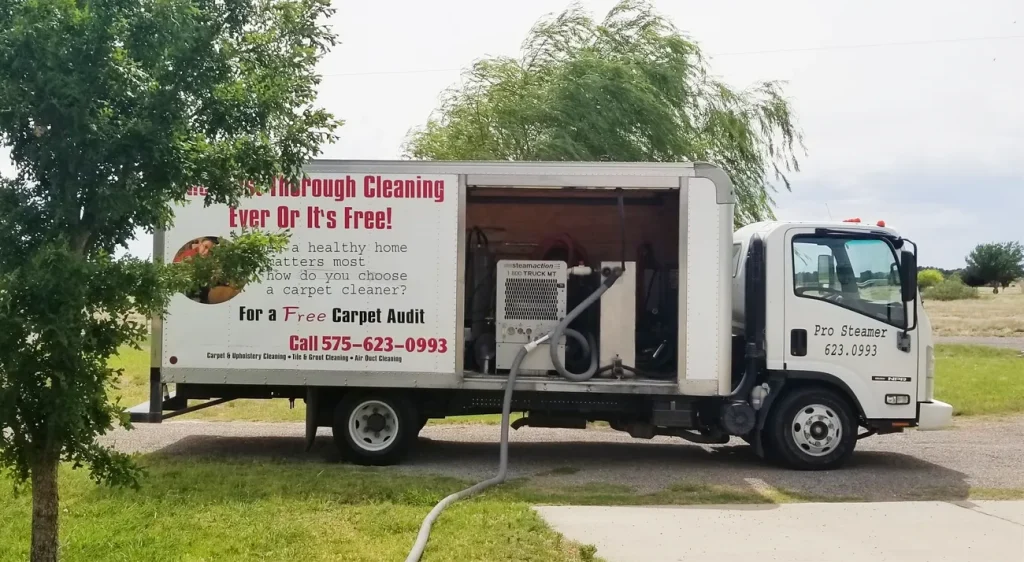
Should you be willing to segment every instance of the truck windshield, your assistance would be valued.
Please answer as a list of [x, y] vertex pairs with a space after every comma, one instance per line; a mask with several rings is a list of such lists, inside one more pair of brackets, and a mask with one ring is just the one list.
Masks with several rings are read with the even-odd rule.
[[902, 326], [904, 311], [901, 294], [898, 260], [892, 247], [883, 239], [859, 239], [837, 235], [796, 236], [793, 243], [794, 287], [797, 296], [822, 300], [864, 314], [893, 325]]

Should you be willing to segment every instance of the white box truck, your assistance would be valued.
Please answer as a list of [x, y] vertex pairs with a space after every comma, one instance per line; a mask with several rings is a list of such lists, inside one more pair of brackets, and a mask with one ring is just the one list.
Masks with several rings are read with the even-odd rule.
[[363, 465], [399, 463], [429, 418], [500, 412], [508, 374], [521, 350], [530, 343], [513, 386], [512, 409], [526, 414], [514, 426], [580, 428], [600, 420], [635, 437], [674, 436], [698, 443], [725, 443], [736, 435], [748, 441], [761, 456], [800, 470], [838, 467], [851, 455], [859, 438], [909, 429], [940, 429], [951, 421], [952, 407], [933, 398], [934, 363], [931, 329], [916, 290], [916, 246], [888, 227], [855, 223], [760, 222], [733, 231], [735, 199], [730, 179], [719, 167], [696, 163], [522, 163], [322, 160], [310, 162], [297, 186], [280, 179], [233, 207], [204, 205], [202, 188], [194, 188], [168, 231], [154, 233], [155, 260], [200, 259], [220, 238], [245, 228], [291, 231], [289, 246], [263, 281], [244, 287], [217, 286], [173, 297], [165, 319], [153, 319], [151, 400], [130, 410], [134, 422], [154, 422], [237, 398], [284, 398], [305, 401], [308, 444], [319, 427], [330, 427], [343, 456]]

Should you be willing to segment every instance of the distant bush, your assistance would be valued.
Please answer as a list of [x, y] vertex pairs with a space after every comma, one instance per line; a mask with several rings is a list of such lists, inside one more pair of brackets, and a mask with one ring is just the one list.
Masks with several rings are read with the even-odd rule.
[[924, 299], [932, 299], [942, 301], [947, 301], [979, 298], [978, 289], [965, 284], [958, 276], [951, 276], [951, 277], [925, 290], [922, 295]]
[[944, 281], [945, 277], [941, 271], [934, 269], [924, 269], [926, 270], [919, 271], [917, 275], [918, 285], [921, 290], [923, 290], [934, 286]]

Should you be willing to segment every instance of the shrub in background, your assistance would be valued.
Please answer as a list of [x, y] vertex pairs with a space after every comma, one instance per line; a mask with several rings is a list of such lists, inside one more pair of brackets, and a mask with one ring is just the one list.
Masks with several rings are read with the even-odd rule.
[[942, 301], [947, 301], [979, 298], [979, 296], [977, 288], [968, 286], [961, 280], [959, 276], [953, 276], [925, 290], [922, 295], [924, 299], [932, 299]]
[[941, 271], [934, 269], [925, 269], [917, 273], [918, 285], [921, 290], [927, 289], [936, 285], [944, 281], [945, 277]]

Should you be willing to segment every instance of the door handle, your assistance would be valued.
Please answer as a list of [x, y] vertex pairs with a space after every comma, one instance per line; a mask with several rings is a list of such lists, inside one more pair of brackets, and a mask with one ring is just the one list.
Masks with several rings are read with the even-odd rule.
[[791, 355], [799, 357], [806, 356], [807, 352], [807, 330], [803, 329], [793, 329], [791, 332]]

